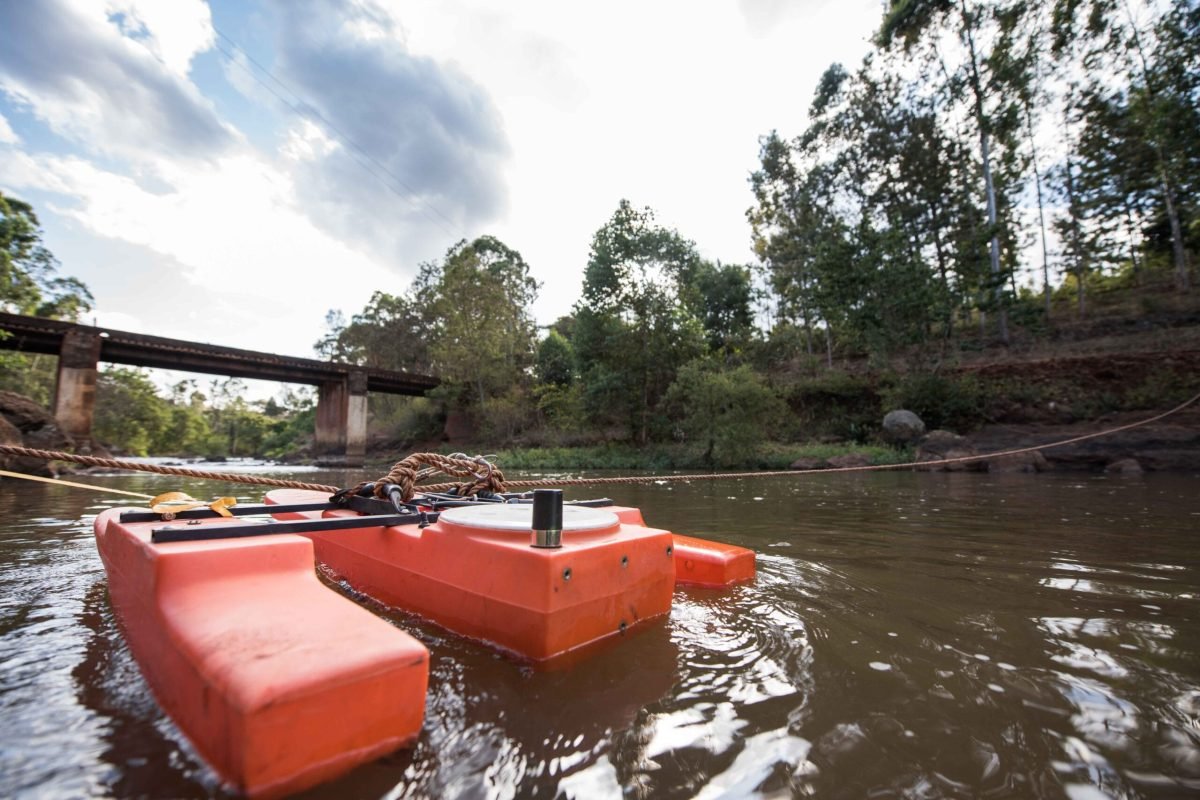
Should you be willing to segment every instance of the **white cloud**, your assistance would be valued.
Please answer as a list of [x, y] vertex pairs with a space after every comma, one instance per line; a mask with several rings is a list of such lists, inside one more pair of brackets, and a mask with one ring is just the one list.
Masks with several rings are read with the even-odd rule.
[[179, 76], [186, 76], [195, 55], [210, 48], [215, 38], [209, 5], [203, 0], [109, 0], [107, 10], [110, 15], [117, 14], [124, 15], [127, 29], [133, 31], [142, 30], [138, 40], [173, 73]]
[[124, 302], [98, 297], [101, 306], [131, 318], [148, 319], [148, 312], [138, 312], [138, 305], [177, 309], [171, 321], [158, 321], [155, 333], [254, 349], [309, 356], [326, 311], [333, 305], [353, 312], [365, 304], [374, 289], [398, 290], [396, 276], [372, 260], [314, 227], [301, 209], [292, 204], [294, 192], [290, 177], [266, 163], [243, 154], [222, 158], [209, 168], [162, 166], [172, 188], [169, 192], [152, 193], [125, 175], [101, 169], [83, 159], [23, 155], [16, 169], [0, 164], [0, 181], [20, 188], [39, 189], [63, 195], [75, 202], [52, 209], [82, 224], [95, 235], [139, 245], [160, 254], [169, 271]]
[[341, 147], [337, 141], [329, 137], [321, 127], [309, 120], [303, 120], [299, 125], [289, 129], [286, 140], [279, 150], [285, 159], [292, 161], [303, 161], [321, 158]]
[[0, 114], [0, 144], [18, 144], [20, 140], [16, 133], [12, 129], [8, 121], [3, 114]]
[[[272, 4], [278, 24], [273, 75], [311, 111], [310, 126], [292, 130], [282, 152], [292, 161], [296, 189], [313, 222], [340, 239], [371, 249], [380, 259], [407, 266], [441, 255], [455, 240], [473, 236], [503, 213], [507, 200], [502, 166], [510, 151], [498, 109], [476, 80], [448, 61], [410, 53], [404, 44], [404, 30], [392, 17], [370, 2], [347, 5], [321, 0]], [[311, 135], [315, 128], [329, 141], [323, 145]]]
[[[818, 77], [833, 60], [855, 67], [881, 14], [878, 0], [689, 2], [574, 4], [536, 0], [509, 6], [478, 0], [280, 4], [256, 12], [272, 72], [371, 155], [372, 162], [329, 130], [318, 117], [299, 118], [235, 65], [225, 70], [256, 106], [275, 112], [282, 135], [277, 153], [257, 153], [187, 78], [195, 56], [212, 45], [212, 21], [200, 0], [177, 6], [148, 0], [110, 0], [108, 11], [121, 10], [125, 36], [100, 2], [43, 0], [7, 6], [0, 32], [0, 85], [50, 128], [78, 143], [75, 157], [29, 154], [14, 146], [0, 160], [0, 183], [50, 192], [66, 199], [53, 209], [109, 243], [121, 240], [147, 254], [142, 270], [161, 269], [161, 280], [128, 297], [98, 297], [101, 308], [152, 324], [155, 333], [307, 355], [329, 305], [356, 312], [374, 289], [401, 291], [419, 260], [440, 256], [457, 237], [492, 233], [522, 252], [545, 287], [535, 312], [543, 323], [569, 311], [577, 297], [592, 235], [609, 218], [621, 197], [655, 208], [659, 221], [696, 240], [704, 255], [728, 261], [749, 260], [747, 174], [757, 166], [757, 137], [777, 128], [785, 137], [800, 132]], [[136, 165], [128, 170], [83, 160], [95, 154], [118, 155]]]
[[119, 156], [136, 162], [159, 153], [170, 158], [207, 157], [221, 152], [236, 142], [238, 136], [218, 119], [212, 105], [185, 77], [163, 67], [167, 60], [178, 68], [194, 54], [195, 42], [187, 43], [187, 37], [170, 31], [157, 12], [149, 16], [155, 31], [139, 24], [134, 30], [144, 30], [141, 41], [125, 36], [101, 5], [83, 0], [41, 0], [6, 4], [0, 32], [0, 86], [58, 134], [72, 140], [88, 151]]
[[758, 165], [758, 138], [776, 128], [787, 137], [801, 132], [818, 77], [835, 60], [854, 68], [868, 49], [867, 40], [882, 15], [878, 0], [811, 0], [784, 4], [774, 0], [749, 0], [699, 4], [682, 0], [649, 3], [618, 0], [602, 4], [579, 4], [537, 0], [515, 6], [476, 0], [381, 0], [405, 26], [411, 51], [457, 65], [489, 93], [501, 112], [513, 154], [505, 169], [510, 212], [488, 230], [522, 253], [544, 287], [535, 312], [542, 323], [568, 312], [579, 294], [592, 234], [611, 217], [621, 197], [654, 208], [660, 222], [695, 240], [705, 256], [729, 262], [751, 261], [749, 228], [743, 213], [754, 202], [747, 178]]

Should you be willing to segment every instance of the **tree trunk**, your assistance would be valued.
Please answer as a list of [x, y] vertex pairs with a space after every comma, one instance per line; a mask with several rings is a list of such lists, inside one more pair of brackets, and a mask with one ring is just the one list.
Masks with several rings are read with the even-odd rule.
[[1074, 268], [1073, 272], [1077, 280], [1078, 316], [1081, 321], [1084, 317], [1086, 311], [1085, 288], [1086, 256], [1084, 250], [1082, 231], [1078, 215], [1079, 210], [1075, 200], [1073, 175], [1071, 158], [1068, 154], [1065, 164], [1065, 187], [1067, 191], [1068, 209], [1071, 219], [1071, 232]]
[[1175, 277], [1176, 288], [1181, 292], [1188, 292], [1190, 288], [1190, 280], [1188, 260], [1183, 244], [1182, 229], [1179, 219], [1174, 190], [1167, 171], [1165, 154], [1159, 137], [1153, 109], [1157, 108], [1157, 90], [1153, 84], [1144, 47], [1141, 40], [1141, 34], [1127, 0], [1123, 5], [1129, 23], [1133, 41], [1141, 64], [1143, 81], [1151, 99], [1152, 118], [1150, 122], [1149, 141], [1153, 144], [1165, 206], [1172, 235], [1172, 252], [1176, 272]]
[[1131, 207], [1126, 197], [1124, 204], [1126, 228], [1129, 242], [1129, 249], [1135, 286], [1141, 286], [1142, 283], [1140, 265], [1137, 257], [1136, 242], [1136, 230], [1133, 219]]
[[1159, 170], [1165, 204], [1172, 237], [1172, 249], [1175, 268], [1175, 281], [1177, 290], [1181, 292], [1188, 292], [1190, 288], [1190, 279], [1187, 255], [1184, 249], [1182, 230], [1175, 202], [1174, 192], [1165, 169], [1164, 158], [1161, 147], [1155, 146], [1158, 154]]
[[1043, 261], [1042, 265], [1043, 281], [1044, 308], [1047, 319], [1051, 316], [1051, 291], [1049, 282], [1048, 253], [1041, 178], [1038, 164], [1037, 151], [1030, 110], [1026, 106], [1026, 115], [1027, 131], [1031, 148], [1032, 164], [1035, 177], [1035, 183]]
[[961, 0], [960, 4], [962, 24], [967, 41], [970, 61], [970, 81], [974, 102], [974, 110], [979, 134], [982, 165], [985, 185], [988, 220], [991, 231], [989, 254], [994, 286], [994, 293], [998, 309], [998, 327], [1001, 340], [1006, 346], [1009, 342], [1009, 336], [1006, 310], [1004, 306], [1000, 278], [1000, 251], [997, 227], [998, 223], [997, 206], [988, 135], [989, 126], [983, 101], [983, 90], [979, 73], [971, 21], [966, 8], [965, 0]]

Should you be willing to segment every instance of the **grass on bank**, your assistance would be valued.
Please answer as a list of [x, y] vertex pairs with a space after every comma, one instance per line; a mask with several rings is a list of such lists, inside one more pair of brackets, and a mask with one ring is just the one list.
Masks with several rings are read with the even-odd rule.
[[612, 470], [653, 472], [675, 470], [707, 471], [780, 470], [789, 468], [792, 463], [801, 458], [824, 459], [853, 453], [866, 455], [872, 464], [895, 464], [911, 460], [913, 452], [874, 445], [832, 444], [788, 445], [775, 443], [764, 443], [748, 458], [732, 466], [716, 468], [705, 461], [703, 447], [675, 444], [648, 445], [641, 447], [625, 444], [576, 447], [544, 447], [501, 450], [495, 453], [497, 464], [505, 470]]

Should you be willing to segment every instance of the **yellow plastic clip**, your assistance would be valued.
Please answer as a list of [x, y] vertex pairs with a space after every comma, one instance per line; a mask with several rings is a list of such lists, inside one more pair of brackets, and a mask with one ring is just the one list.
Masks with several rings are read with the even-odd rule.
[[233, 497], [219, 497], [208, 503], [197, 500], [182, 492], [167, 492], [154, 497], [150, 502], [150, 507], [153, 512], [160, 514], [167, 520], [173, 519], [180, 512], [206, 507], [225, 518], [233, 516], [227, 509], [237, 504], [237, 499]]
[[233, 517], [228, 508], [236, 505], [238, 500], [234, 497], [227, 496], [214, 499], [208, 506], [213, 511], [224, 517]]

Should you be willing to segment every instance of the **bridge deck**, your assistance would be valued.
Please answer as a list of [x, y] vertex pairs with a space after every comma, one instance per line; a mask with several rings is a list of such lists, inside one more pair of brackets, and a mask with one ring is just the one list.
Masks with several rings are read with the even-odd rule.
[[65, 335], [72, 330], [101, 337], [100, 360], [118, 364], [315, 385], [343, 379], [353, 373], [365, 374], [367, 391], [406, 395], [421, 395], [440, 383], [436, 377], [421, 374], [365, 368], [349, 364], [286, 356], [186, 341], [46, 319], [0, 313], [0, 330], [12, 335], [0, 338], [0, 348], [28, 352], [58, 355]]

